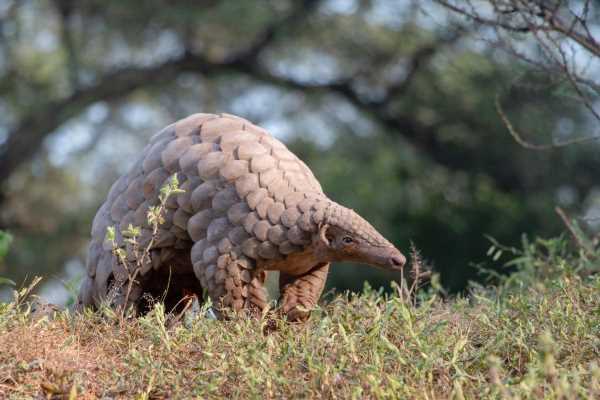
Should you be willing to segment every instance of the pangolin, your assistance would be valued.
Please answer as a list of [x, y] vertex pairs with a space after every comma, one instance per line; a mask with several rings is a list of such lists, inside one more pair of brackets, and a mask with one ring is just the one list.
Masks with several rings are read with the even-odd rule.
[[[162, 298], [173, 307], [188, 293], [201, 297], [205, 289], [217, 310], [263, 310], [269, 303], [264, 285], [267, 271], [280, 271], [281, 312], [290, 320], [305, 320], [321, 295], [331, 261], [355, 261], [394, 270], [401, 270], [406, 260], [403, 254], [354, 211], [338, 204], [327, 197], [310, 169], [283, 144], [263, 129], [242, 118], [227, 114], [194, 114], [167, 127], [152, 137], [135, 164], [113, 184], [106, 199], [94, 218], [87, 260], [87, 275], [82, 283], [78, 298], [78, 307], [97, 306], [108, 299], [112, 305], [131, 306], [140, 310], [149, 297]], [[140, 247], [152, 243], [149, 255], [133, 277], [115, 254], [114, 243], [125, 249], [129, 247], [121, 233], [130, 225], [141, 227], [139, 239]], [[159, 203], [159, 191], [173, 176], [177, 177], [183, 192], [170, 196], [164, 205], [163, 222], [156, 233], [148, 222], [148, 210]], [[108, 227], [115, 227], [116, 239], [112, 244], [105, 239]]]

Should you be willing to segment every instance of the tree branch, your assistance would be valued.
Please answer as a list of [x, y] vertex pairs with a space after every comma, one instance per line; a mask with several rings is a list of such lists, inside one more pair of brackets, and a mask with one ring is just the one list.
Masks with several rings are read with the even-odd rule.
[[122, 98], [139, 88], [159, 85], [172, 80], [181, 72], [192, 72], [209, 76], [238, 69], [240, 66], [255, 63], [260, 54], [275, 38], [279, 31], [299, 23], [314, 10], [321, 0], [306, 0], [297, 3], [289, 14], [268, 26], [248, 48], [219, 61], [210, 60], [199, 54], [193, 54], [187, 51], [180, 56], [160, 64], [149, 67], [132, 67], [124, 68], [108, 73], [97, 79], [94, 84], [84, 87], [79, 87], [67, 98], [52, 100], [42, 107], [31, 110], [8, 135], [6, 141], [0, 145], [0, 184], [4, 182], [19, 166], [33, 157], [42, 145], [44, 139], [69, 119], [77, 115], [94, 103]]
[[302, 21], [305, 21], [308, 16], [315, 10], [322, 0], [304, 0], [300, 2], [296, 2], [295, 6], [288, 15], [276, 21], [269, 26], [256, 38], [252, 44], [242, 51], [231, 55], [225, 59], [225, 63], [231, 64], [238, 63], [251, 63], [256, 61], [264, 49], [274, 42], [278, 34], [284, 30], [297, 25]]
[[405, 93], [413, 80], [413, 79], [424, 65], [428, 63], [440, 50], [454, 43], [463, 38], [466, 32], [462, 29], [456, 29], [448, 35], [439, 38], [430, 44], [420, 48], [411, 56], [405, 77], [404, 78], [393, 83], [388, 87], [384, 98], [378, 101], [381, 105], [386, 104], [396, 97]]
[[517, 26], [495, 20], [495, 19], [486, 18], [482, 16], [476, 12], [472, 12], [460, 7], [456, 6], [448, 1], [444, 0], [434, 0], [439, 4], [452, 11], [469, 19], [479, 24], [489, 26], [494, 26], [499, 27], [508, 31], [520, 33], [526, 33], [530, 31], [530, 26]]
[[497, 94], [495, 101], [495, 106], [498, 113], [509, 133], [518, 144], [526, 149], [542, 151], [578, 144], [599, 140], [600, 135], [580, 137], [556, 143], [548, 144], [536, 144], [526, 141], [520, 133], [515, 128], [505, 112], [500, 102], [499, 96]]
[[212, 63], [197, 56], [184, 55], [178, 58], [173, 59], [152, 67], [136, 67], [124, 68], [107, 74], [101, 78], [94, 84], [77, 90], [67, 98], [55, 100], [48, 103], [43, 107], [31, 110], [9, 134], [7, 140], [0, 145], [0, 182], [4, 182], [18, 167], [33, 156], [41, 146], [44, 139], [69, 119], [79, 114], [89, 106], [96, 102], [113, 100], [124, 97], [133, 91], [143, 86], [155, 85], [169, 81], [175, 78], [179, 72], [193, 70], [199, 73], [208, 74], [214, 73], [221, 65]]
[[[590, 54], [592, 58], [600, 57], [600, 42], [594, 38], [588, 26], [591, 2], [586, 0], [583, 5], [583, 9], [578, 15], [572, 8], [569, 1], [550, 2], [543, 0], [486, 0], [492, 8], [492, 16], [482, 15], [484, 7], [477, 8], [471, 5], [470, 9], [457, 6], [448, 0], [434, 0], [453, 12], [495, 29], [498, 46], [514, 56], [550, 75], [558, 76], [573, 89], [575, 100], [583, 104], [596, 120], [600, 122], [600, 113], [594, 107], [595, 98], [590, 100], [588, 92], [598, 93], [598, 84], [591, 79], [587, 79], [576, 70], [577, 62], [575, 43]], [[552, 144], [534, 144], [526, 141], [513, 125], [504, 111], [498, 97], [495, 102], [496, 110], [510, 134], [518, 144], [525, 148], [535, 150], [546, 150], [600, 139], [597, 134]], [[516, 50], [511, 43], [513, 39], [503, 40], [502, 32], [517, 32], [528, 33], [539, 46], [540, 59], [533, 59]], [[505, 21], [507, 16], [513, 21], [517, 21], [520, 26]], [[570, 53], [565, 50], [565, 43], [572, 45]]]
[[72, 90], [76, 90], [79, 86], [79, 62], [75, 45], [71, 31], [71, 18], [73, 7], [73, 0], [54, 0], [55, 6], [59, 14], [60, 22], [60, 33], [62, 42], [66, 55], [66, 59], [68, 78]]

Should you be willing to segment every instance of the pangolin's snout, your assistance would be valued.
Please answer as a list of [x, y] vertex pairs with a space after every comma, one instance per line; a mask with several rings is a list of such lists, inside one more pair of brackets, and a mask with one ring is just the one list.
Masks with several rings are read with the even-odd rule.
[[384, 247], [371, 247], [365, 252], [361, 254], [362, 258], [354, 260], [389, 270], [397, 271], [402, 269], [406, 263], [406, 258], [399, 250], [392, 246], [386, 246]]
[[391, 266], [396, 269], [401, 269], [406, 263], [406, 258], [402, 253], [398, 252], [397, 254], [391, 256], [388, 261]]

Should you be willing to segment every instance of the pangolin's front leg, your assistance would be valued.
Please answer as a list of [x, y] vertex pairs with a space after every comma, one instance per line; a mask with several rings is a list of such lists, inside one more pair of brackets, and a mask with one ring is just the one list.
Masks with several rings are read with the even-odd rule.
[[202, 286], [206, 288], [209, 296], [219, 312], [226, 308], [237, 312], [247, 310], [256, 315], [260, 315], [268, 305], [268, 298], [264, 283], [266, 276], [265, 271], [255, 269], [255, 261], [243, 256], [239, 257], [234, 253], [220, 255], [215, 263], [205, 267], [194, 267]]
[[324, 263], [317, 266], [305, 274], [298, 276], [294, 276], [281, 272], [279, 281], [279, 285], [281, 294], [281, 310], [287, 317], [289, 321], [305, 321], [310, 316], [310, 311], [317, 303], [321, 295], [325, 285], [330, 263]]

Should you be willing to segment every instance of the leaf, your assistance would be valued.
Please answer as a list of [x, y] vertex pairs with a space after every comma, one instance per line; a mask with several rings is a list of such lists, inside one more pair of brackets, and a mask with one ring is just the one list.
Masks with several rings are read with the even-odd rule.
[[116, 236], [115, 233], [115, 227], [113, 226], [108, 226], [106, 230], [105, 242], [106, 241], [114, 244]]
[[0, 261], [5, 257], [13, 240], [13, 239], [12, 235], [6, 232], [2, 231], [0, 231]]
[[68, 399], [71, 400], [76, 400], [77, 398], [77, 388], [75, 384], [76, 383], [73, 383], [70, 390]]
[[3, 285], [16, 286], [16, 283], [8, 278], [0, 277], [0, 285]]
[[140, 227], [134, 226], [130, 223], [127, 228], [127, 229], [122, 232], [122, 235], [129, 238], [134, 238], [138, 237], [141, 233], [141, 229]]
[[463, 337], [458, 340], [455, 345], [453, 350], [453, 354], [451, 362], [454, 365], [458, 360], [460, 353], [468, 342], [467, 339]]
[[502, 250], [498, 250], [494, 255], [493, 257], [493, 261], [497, 261], [502, 255], [503, 251]]

